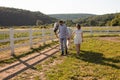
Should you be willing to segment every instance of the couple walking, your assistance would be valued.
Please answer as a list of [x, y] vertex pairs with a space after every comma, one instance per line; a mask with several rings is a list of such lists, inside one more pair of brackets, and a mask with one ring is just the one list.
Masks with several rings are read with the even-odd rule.
[[[76, 24], [76, 28], [78, 29], [72, 32], [71, 31], [68, 27], [67, 29], [67, 27], [63, 21], [58, 21], [60, 22], [56, 22], [54, 25], [54, 31], [57, 38], [59, 38], [60, 45], [61, 49], [61, 55], [65, 55], [66, 52], [66, 56], [68, 53], [68, 51], [67, 51], [69, 43], [70, 43], [70, 39], [74, 33], [74, 43], [76, 46], [77, 55], [79, 55], [80, 51], [80, 44], [82, 43], [83, 39], [83, 34], [81, 28], [82, 27], [78, 24]], [[65, 53], [64, 51], [64, 46], [65, 47]]]

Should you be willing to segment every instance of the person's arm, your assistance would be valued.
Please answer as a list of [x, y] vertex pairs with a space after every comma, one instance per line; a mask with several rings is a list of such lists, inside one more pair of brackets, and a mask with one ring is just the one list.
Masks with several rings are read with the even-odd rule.
[[69, 33], [67, 28], [66, 26], [66, 32], [67, 38], [69, 41], [70, 38]]
[[83, 43], [83, 32], [81, 32], [82, 41]]

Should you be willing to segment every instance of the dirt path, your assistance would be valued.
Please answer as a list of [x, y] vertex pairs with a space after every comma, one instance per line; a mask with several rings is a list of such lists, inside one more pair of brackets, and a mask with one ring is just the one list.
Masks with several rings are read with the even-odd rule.
[[43, 51], [39, 52], [37, 52], [28, 56], [23, 58], [19, 58], [18, 61], [15, 62], [11, 64], [7, 65], [3, 67], [0, 67], [0, 80], [6, 80], [10, 79], [23, 72], [29, 69], [33, 69], [31, 70], [35, 71], [35, 67], [33, 67], [37, 64], [42, 62], [51, 56], [58, 52], [58, 45], [51, 47]]
[[120, 37], [101, 37], [98, 39], [105, 40], [115, 42], [120, 42]]

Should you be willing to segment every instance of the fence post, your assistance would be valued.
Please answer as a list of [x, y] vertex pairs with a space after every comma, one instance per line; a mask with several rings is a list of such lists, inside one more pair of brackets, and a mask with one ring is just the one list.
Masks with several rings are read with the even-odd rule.
[[42, 29], [42, 41], [44, 45], [45, 43], [45, 31], [43, 27]]
[[14, 29], [12, 28], [10, 28], [10, 43], [11, 55], [12, 57], [14, 54]]
[[53, 41], [53, 29], [51, 27], [50, 31], [51, 29], [50, 33], [51, 31], [50, 35], [51, 37], [51, 41]]
[[107, 25], [106, 29], [107, 27], [107, 36], [109, 33], [109, 27]]
[[93, 36], [93, 31], [91, 26], [90, 29], [90, 35]]
[[32, 40], [33, 37], [32, 34], [33, 33], [32, 28], [30, 28], [29, 35], [30, 44], [30, 48], [32, 48], [32, 43], [33, 45]]

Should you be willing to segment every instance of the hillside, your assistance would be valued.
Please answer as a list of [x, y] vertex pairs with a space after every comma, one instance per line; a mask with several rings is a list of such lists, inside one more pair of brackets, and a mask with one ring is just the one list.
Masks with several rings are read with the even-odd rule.
[[81, 18], [82, 19], [92, 16], [94, 16], [94, 14], [85, 14], [79, 13], [81, 14], [54, 14], [48, 15], [51, 17], [64, 20], [72, 20]]
[[120, 26], [120, 13], [114, 13], [116, 14], [112, 14], [98, 15], [94, 16], [83, 19], [77, 19], [73, 22], [78, 23], [79, 23], [84, 26]]
[[57, 14], [49, 15], [49, 16], [59, 19], [66, 20], [67, 25], [71, 26], [72, 24], [79, 23], [83, 26], [120, 26], [120, 13], [115, 13], [111, 14], [107, 14], [101, 15], [85, 14]]
[[27, 25], [36, 25], [36, 22], [39, 22], [39, 24], [48, 24], [53, 22], [57, 19], [53, 18], [52, 18], [40, 12], [34, 12], [26, 10], [12, 8], [0, 7], [0, 26], [13, 26], [18, 25], [16, 26]]

